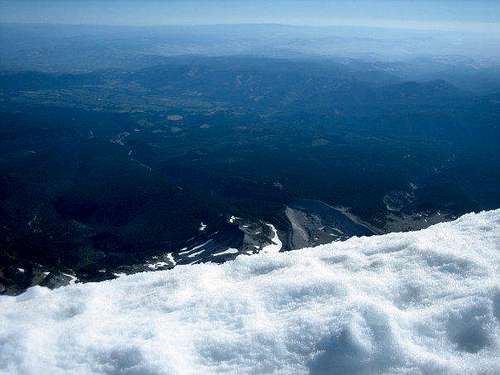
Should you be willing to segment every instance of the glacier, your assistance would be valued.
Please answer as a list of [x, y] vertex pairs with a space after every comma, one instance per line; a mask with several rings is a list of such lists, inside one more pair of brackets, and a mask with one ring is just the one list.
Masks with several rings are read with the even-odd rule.
[[16, 297], [0, 296], [0, 374], [198, 374], [202, 373], [357, 374], [500, 374], [500, 209], [476, 214], [467, 214], [452, 222], [438, 224], [421, 231], [356, 238], [298, 251], [241, 256], [222, 265], [202, 264], [179, 266], [172, 270], [137, 274], [99, 283], [75, 284], [52, 291], [42, 287], [34, 287]]

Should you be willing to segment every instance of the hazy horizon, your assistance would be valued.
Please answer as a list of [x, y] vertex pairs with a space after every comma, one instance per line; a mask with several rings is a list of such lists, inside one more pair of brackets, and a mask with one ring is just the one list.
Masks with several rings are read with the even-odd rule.
[[22, 1], [10, 1], [0, 0], [0, 23], [11, 23], [74, 24], [81, 25], [137, 26], [209, 25], [252, 24], [276, 24], [296, 26], [314, 26], [318, 27], [339, 26], [370, 27], [396, 29], [431, 30], [500, 33], [500, 3], [486, 0], [472, 2], [463, 0], [455, 1], [446, 0], [433, 2], [427, 1], [396, 0], [366, 1], [342, 1], [330, 2], [322, 0], [304, 1], [278, 0], [273, 2], [264, 0], [253, 1], [223, 1], [219, 0], [201, 1], [121, 1], [117, 0], [89, 1], [74, 0], [70, 1], [45, 0], [41, 1], [26, 0]]

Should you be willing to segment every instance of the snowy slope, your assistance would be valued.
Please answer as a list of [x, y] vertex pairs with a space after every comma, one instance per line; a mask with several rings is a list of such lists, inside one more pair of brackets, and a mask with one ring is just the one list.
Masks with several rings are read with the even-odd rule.
[[228, 373], [399, 374], [500, 374], [500, 210], [466, 215], [454, 222], [440, 224], [418, 232], [351, 239], [347, 241], [288, 253], [243, 256], [222, 265], [206, 264], [178, 267], [170, 271], [138, 274], [96, 284], [74, 285], [52, 291], [37, 286], [17, 297], [0, 297], [0, 372], [6, 374], [85, 374], [89, 373], [160, 374]]

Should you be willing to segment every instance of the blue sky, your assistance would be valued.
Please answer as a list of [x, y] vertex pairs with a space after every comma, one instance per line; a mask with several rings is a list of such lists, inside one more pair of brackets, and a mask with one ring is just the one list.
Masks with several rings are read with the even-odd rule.
[[500, 32], [500, 0], [419, 0], [354, 0], [350, 1], [302, 0], [231, 0], [144, 0], [140, 1], [122, 0], [0, 0], [0, 22], [62, 23], [81, 24], [139, 25], [195, 24], [254, 23], [273, 23], [322, 26], [334, 25], [375, 26], [398, 28], [433, 29]]

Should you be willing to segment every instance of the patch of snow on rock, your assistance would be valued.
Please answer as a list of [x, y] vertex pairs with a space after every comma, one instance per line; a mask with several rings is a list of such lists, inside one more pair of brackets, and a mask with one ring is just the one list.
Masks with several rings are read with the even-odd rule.
[[161, 261], [156, 263], [151, 264], [147, 264], [147, 267], [153, 270], [155, 270], [159, 268], [165, 267], [169, 265], [169, 263]]
[[220, 256], [224, 255], [237, 254], [239, 252], [238, 249], [232, 248], [228, 248], [228, 249], [221, 252], [215, 253], [214, 252], [213, 256]]
[[75, 276], [70, 274], [64, 273], [62, 274], [70, 278], [69, 283], [71, 285], [75, 284], [78, 280], [79, 279]]
[[261, 251], [263, 253], [279, 253], [282, 247], [282, 243], [278, 236], [278, 234], [276, 228], [271, 224], [267, 224], [270, 228], [273, 234], [273, 238], [271, 239], [272, 243], [271, 244], [264, 247]]
[[167, 256], [168, 261], [173, 265], [176, 265], [176, 262], [174, 258], [172, 253], [168, 253]]

